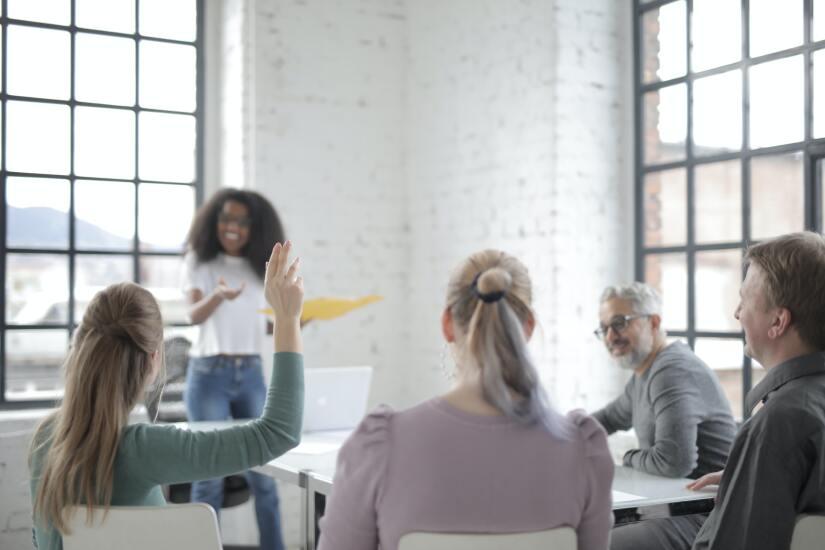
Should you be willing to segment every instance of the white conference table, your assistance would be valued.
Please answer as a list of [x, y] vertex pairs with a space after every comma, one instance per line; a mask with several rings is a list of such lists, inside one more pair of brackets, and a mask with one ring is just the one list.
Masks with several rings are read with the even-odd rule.
[[[300, 445], [282, 456], [253, 469], [281, 481], [301, 488], [302, 509], [301, 514], [301, 547], [306, 550], [314, 550], [316, 545], [317, 525], [326, 497], [331, 493], [338, 451], [351, 431], [342, 431], [303, 433]], [[689, 513], [708, 508], [715, 494], [715, 489], [692, 491], [685, 489], [690, 480], [667, 478], [647, 474], [617, 464], [613, 484], [613, 510], [617, 518], [628, 516], [644, 519]], [[197, 430], [208, 430], [246, 423], [248, 420], [235, 421], [178, 423], [181, 428]]]
[[[302, 549], [314, 550], [316, 544], [317, 524], [326, 498], [332, 490], [338, 450], [350, 431], [303, 433], [301, 445], [277, 459], [255, 469], [287, 483], [294, 483], [297, 475], [297, 485], [302, 488]], [[613, 484], [613, 510], [617, 517], [630, 515], [640, 519], [663, 517], [707, 509], [715, 494], [715, 490], [691, 491], [685, 487], [691, 480], [667, 478], [651, 475], [622, 466], [616, 466]], [[677, 504], [682, 510], [674, 509], [673, 504]], [[695, 503], [693, 509], [685, 503]]]

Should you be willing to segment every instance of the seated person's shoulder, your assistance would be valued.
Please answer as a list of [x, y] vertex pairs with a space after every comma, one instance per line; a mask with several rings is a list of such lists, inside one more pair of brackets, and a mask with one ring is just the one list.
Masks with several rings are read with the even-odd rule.
[[573, 426], [575, 438], [582, 442], [586, 456], [598, 455], [607, 452], [607, 435], [604, 429], [598, 421], [581, 409], [577, 409], [568, 413], [567, 418]]
[[792, 392], [788, 387], [784, 393], [771, 395], [765, 405], [756, 411], [751, 418], [743, 427], [742, 433], [768, 444], [775, 443], [784, 445], [791, 444], [796, 440], [808, 439], [812, 435], [820, 439], [825, 433], [825, 411], [814, 406], [805, 399], [804, 395], [794, 395], [802, 392]]
[[704, 361], [700, 358], [683, 342], [674, 342], [662, 350], [651, 367], [650, 374], [651, 383], [668, 384], [690, 381], [696, 382], [702, 380], [706, 381], [713, 376], [712, 371]]
[[388, 440], [390, 427], [395, 411], [387, 405], [381, 404], [365, 416], [353, 432], [345, 444], [350, 450], [358, 449], [363, 450], [381, 446]]
[[694, 352], [687, 344], [681, 341], [677, 341], [669, 344], [660, 351], [652, 367], [652, 371], [663, 370], [671, 368], [690, 370], [707, 365]]

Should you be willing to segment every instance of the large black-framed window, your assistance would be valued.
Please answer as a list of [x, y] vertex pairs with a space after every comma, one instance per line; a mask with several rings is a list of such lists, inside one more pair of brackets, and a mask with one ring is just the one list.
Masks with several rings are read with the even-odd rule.
[[634, 0], [636, 220], [636, 276], [663, 291], [665, 327], [671, 337], [685, 339], [717, 373], [738, 417], [747, 417], [743, 402], [747, 392], [765, 372], [744, 355], [741, 329], [733, 316], [742, 277], [741, 255], [748, 244], [786, 232], [822, 229], [823, 199], [820, 162], [825, 154], [825, 0]]
[[0, 272], [3, 278], [0, 305], [0, 408], [51, 406], [62, 394], [61, 364], [71, 335], [93, 293], [109, 284], [124, 280], [139, 282], [153, 292], [160, 303], [169, 336], [186, 331], [185, 305], [179, 289], [178, 275], [185, 234], [202, 193], [203, 93], [203, 0], [52, 0], [48, 2], [2, 0], [0, 4], [0, 192], [4, 198], [0, 214]]

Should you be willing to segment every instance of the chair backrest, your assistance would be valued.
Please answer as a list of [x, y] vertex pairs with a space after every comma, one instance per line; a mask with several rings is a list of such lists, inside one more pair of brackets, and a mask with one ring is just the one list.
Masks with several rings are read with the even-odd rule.
[[801, 515], [798, 516], [792, 539], [790, 550], [821, 550], [825, 539], [825, 516], [813, 515]]
[[500, 534], [472, 533], [440, 533], [418, 532], [404, 534], [399, 542], [398, 550], [497, 550], [501, 549], [514, 550], [577, 550], [577, 540], [575, 532], [571, 527], [562, 527], [543, 531]]
[[95, 510], [93, 524], [87, 525], [85, 507], [74, 505], [69, 526], [71, 533], [63, 537], [64, 550], [208, 550], [222, 550], [222, 546], [215, 512], [209, 505], [202, 503], [160, 506], [127, 507], [111, 506], [104, 519], [104, 509]]

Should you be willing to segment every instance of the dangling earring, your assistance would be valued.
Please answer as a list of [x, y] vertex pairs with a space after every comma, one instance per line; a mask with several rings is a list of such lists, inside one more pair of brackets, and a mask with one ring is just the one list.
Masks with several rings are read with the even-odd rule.
[[455, 365], [447, 366], [448, 344], [445, 342], [442, 348], [440, 356], [440, 367], [443, 374], [448, 381], [452, 382], [456, 378], [455, 369]]

